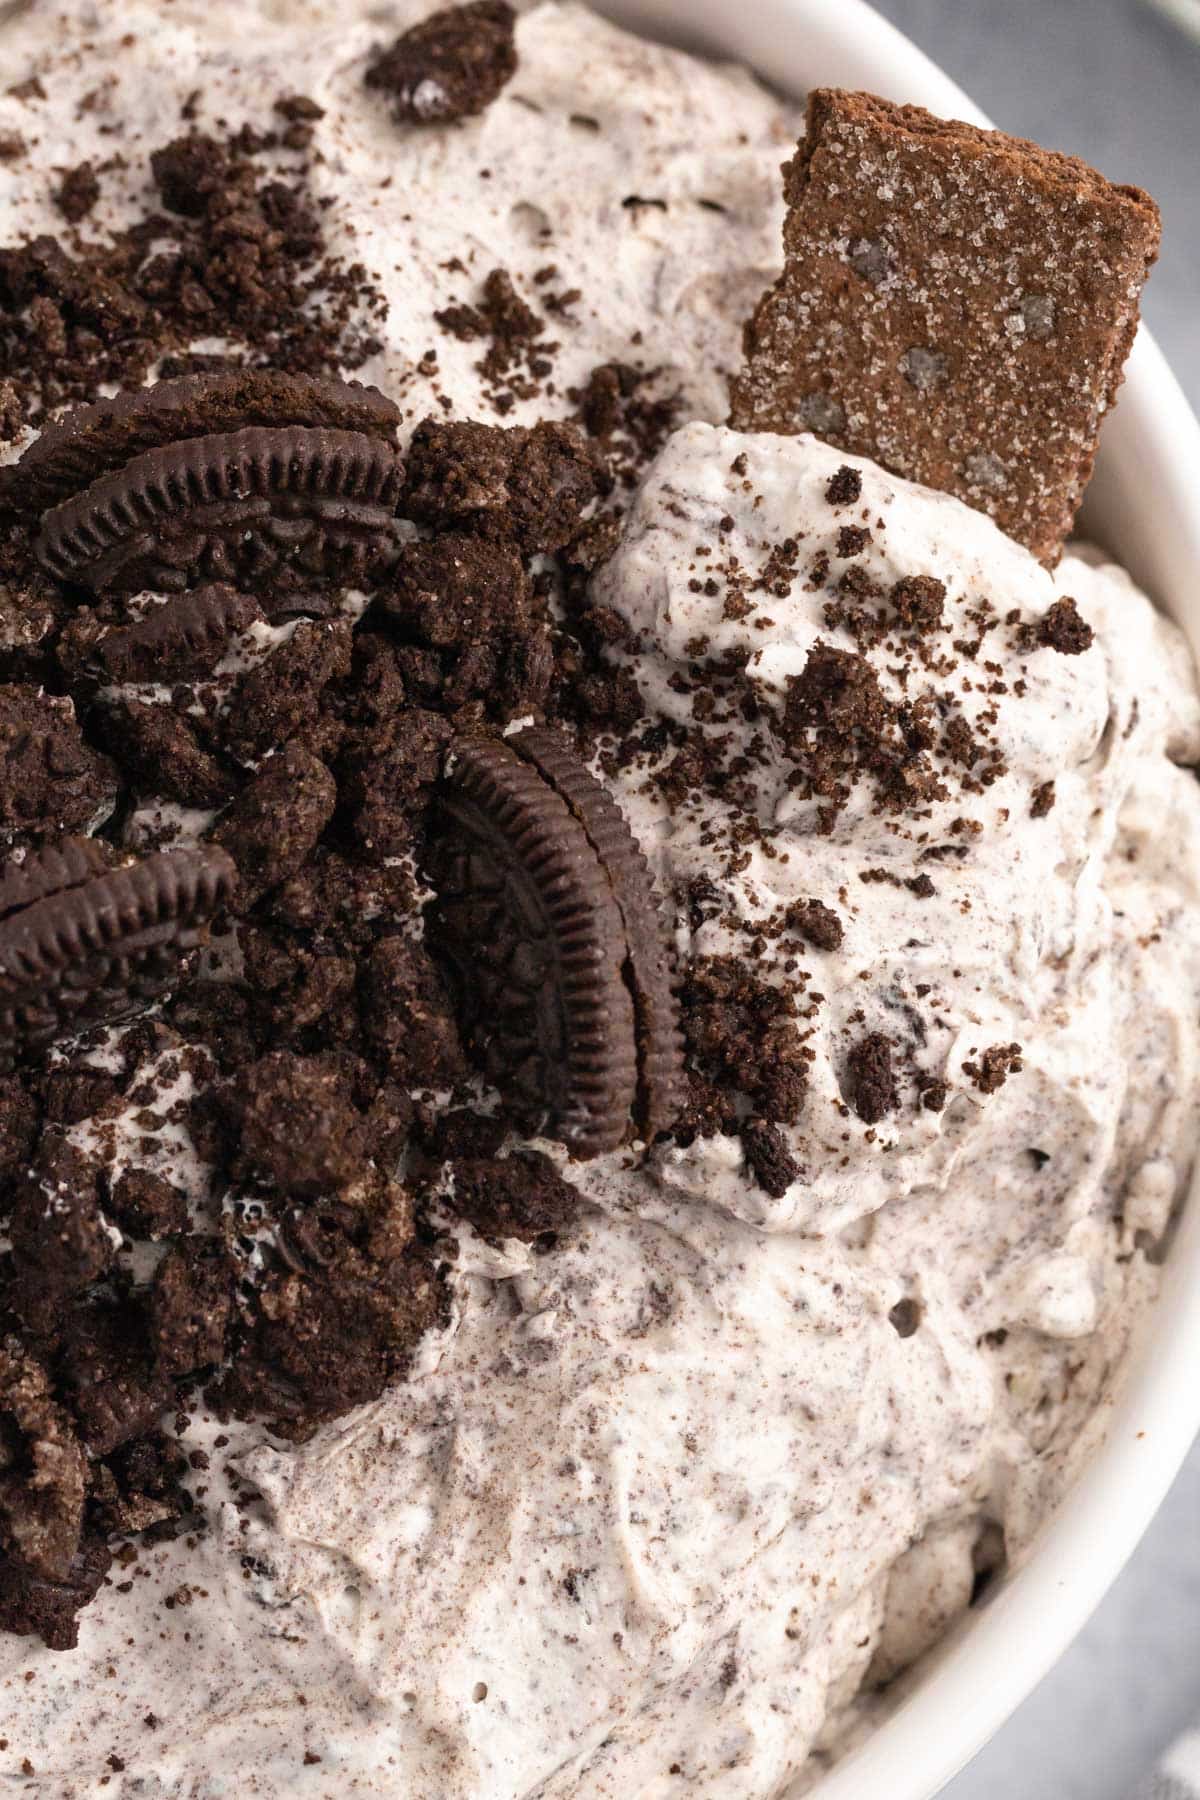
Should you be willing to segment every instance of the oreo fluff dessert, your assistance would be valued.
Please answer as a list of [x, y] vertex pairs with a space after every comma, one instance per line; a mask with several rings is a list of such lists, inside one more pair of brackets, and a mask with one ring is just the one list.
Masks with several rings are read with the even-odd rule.
[[1149, 1313], [1198, 1126], [1200, 704], [1184, 642], [1119, 569], [1064, 544], [1131, 336], [1158, 229], [1153, 203], [1062, 156], [858, 95], [815, 93], [805, 123], [749, 77], [625, 35], [576, 4], [422, 6], [32, 3], [3, 10], [0, 193], [0, 1776], [35, 1795], [526, 1797], [798, 1795], [902, 1693], [907, 1670], [1029, 1545], [1102, 1432], [1129, 1342]]

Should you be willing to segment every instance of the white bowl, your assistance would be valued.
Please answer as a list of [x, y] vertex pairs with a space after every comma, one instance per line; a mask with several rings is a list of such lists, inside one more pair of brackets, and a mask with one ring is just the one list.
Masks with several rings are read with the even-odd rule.
[[[1163, 1291], [1113, 1405], [1104, 1444], [1043, 1534], [1028, 1561], [948, 1638], [913, 1691], [870, 1740], [820, 1783], [817, 1800], [930, 1800], [1002, 1724], [1066, 1649], [1124, 1565], [1163, 1499], [1200, 1426], [1200, 1183], [1195, 1180], [1164, 1273]], [[1140, 331], [1085, 505], [1082, 529], [1107, 549], [1184, 628], [1200, 658], [1200, 428], [1152, 338]], [[860, 88], [984, 125], [991, 123], [926, 57], [860, 0], [602, 0], [599, 9], [644, 33], [748, 64], [779, 89], [799, 96], [814, 84]]]

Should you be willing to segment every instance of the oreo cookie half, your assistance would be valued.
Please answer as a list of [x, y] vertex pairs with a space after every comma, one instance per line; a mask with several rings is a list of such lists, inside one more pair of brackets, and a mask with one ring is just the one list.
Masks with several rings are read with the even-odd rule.
[[70, 840], [61, 847], [37, 853], [0, 877], [0, 1071], [9, 1072], [22, 1058], [87, 1025], [119, 1018], [162, 994], [178, 980], [189, 953], [203, 941], [210, 920], [233, 896], [237, 875], [231, 858], [217, 846], [163, 853], [112, 870], [96, 866], [100, 852], [86, 849], [86, 840]]
[[47, 427], [15, 464], [0, 472], [0, 505], [15, 511], [44, 512], [147, 451], [187, 439], [252, 427], [308, 426], [353, 431], [387, 444], [395, 444], [399, 409], [377, 389], [359, 384], [265, 369], [246, 369], [167, 380], [74, 409]]
[[562, 735], [546, 728], [528, 728], [509, 740], [526, 759], [532, 761], [563, 799], [586, 834], [604, 868], [622, 916], [626, 950], [625, 977], [633, 998], [638, 1050], [638, 1090], [633, 1114], [641, 1136], [647, 1141], [672, 1128], [684, 1102], [684, 1055], [678, 1008], [673, 989], [673, 959], [670, 939], [647, 862], [614, 798], [592, 774]]
[[617, 1149], [633, 1128], [645, 1138], [669, 1127], [678, 1109], [683, 1054], [669, 975], [669, 944], [644, 860], [615, 804], [562, 737], [530, 729], [508, 739], [458, 739], [440, 795], [428, 872], [437, 896], [429, 915], [430, 942], [448, 962], [458, 991], [467, 1043], [526, 1127], [559, 1138], [580, 1158]]
[[364, 433], [286, 425], [185, 439], [146, 451], [44, 514], [35, 548], [42, 566], [56, 579], [82, 584], [99, 593], [134, 593], [147, 588], [176, 592], [198, 581], [230, 581], [251, 586], [290, 574], [354, 585], [394, 555], [402, 469], [397, 451]]

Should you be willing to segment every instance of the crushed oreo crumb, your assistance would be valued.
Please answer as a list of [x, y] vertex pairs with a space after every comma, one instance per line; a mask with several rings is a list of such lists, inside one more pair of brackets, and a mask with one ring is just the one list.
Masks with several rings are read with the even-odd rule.
[[703, 1135], [739, 1129], [738, 1095], [747, 1098], [756, 1116], [768, 1124], [794, 1123], [800, 1116], [806, 1095], [812, 1050], [807, 1046], [794, 994], [763, 979], [750, 962], [727, 956], [695, 958], [685, 972], [681, 993], [682, 1020], [691, 1076], [690, 1100], [684, 1116], [684, 1127]]
[[831, 908], [814, 898], [790, 903], [786, 913], [786, 925], [814, 948], [833, 951], [841, 946], [844, 936], [844, 928], [838, 914]]
[[986, 1049], [978, 1059], [965, 1061], [962, 1066], [964, 1072], [972, 1081], [977, 1090], [986, 1095], [998, 1091], [1010, 1076], [1023, 1070], [1022, 1047], [1018, 1044], [1012, 1043], [1007, 1045], [997, 1045]]
[[474, 0], [433, 13], [404, 32], [370, 64], [365, 77], [366, 85], [389, 96], [396, 121], [415, 125], [444, 123], [480, 114], [493, 102], [516, 71], [515, 11], [505, 0]]
[[1065, 595], [1054, 602], [1037, 624], [1036, 641], [1041, 645], [1055, 650], [1064, 655], [1078, 655], [1090, 648], [1094, 640], [1094, 629], [1080, 616], [1075, 599]]
[[859, 1118], [868, 1125], [874, 1125], [896, 1109], [900, 1101], [893, 1065], [893, 1048], [890, 1038], [879, 1032], [871, 1032], [859, 1039], [851, 1048], [847, 1057], [845, 1084], [846, 1098]]
[[905, 1297], [896, 1303], [888, 1312], [888, 1319], [899, 1336], [906, 1339], [914, 1335], [919, 1328], [922, 1316], [922, 1309], [920, 1303], [911, 1297]]
[[563, 1230], [576, 1218], [581, 1204], [578, 1191], [561, 1176], [546, 1155], [531, 1151], [505, 1157], [454, 1159], [445, 1165], [444, 1178], [448, 1178], [447, 1204], [490, 1242], [498, 1244], [508, 1237], [532, 1242]]
[[1035, 787], [1032, 794], [1030, 808], [1030, 817], [1037, 819], [1047, 816], [1056, 803], [1056, 783], [1051, 778]]
[[832, 506], [842, 506], [852, 504], [861, 497], [862, 487], [861, 473], [849, 465], [842, 464], [829, 480], [825, 490], [826, 501]]
[[55, 195], [55, 202], [63, 216], [72, 224], [78, 223], [91, 212], [100, 195], [100, 182], [91, 162], [84, 162], [65, 173]]
[[[195, 131], [151, 151], [147, 174], [157, 192], [143, 217], [118, 230], [102, 229], [85, 243], [46, 235], [0, 248], [0, 339], [5, 377], [16, 386], [25, 421], [37, 425], [64, 402], [93, 400], [114, 385], [136, 386], [158, 362], [165, 377], [215, 365], [212, 356], [191, 347], [212, 335], [215, 321], [228, 345], [216, 367], [268, 360], [278, 369], [316, 372], [353, 370], [380, 347], [373, 323], [385, 302], [361, 265], [349, 265], [327, 253], [320, 205], [294, 167], [275, 166], [271, 138], [210, 137]], [[92, 212], [97, 194], [97, 173], [86, 163], [65, 175], [56, 197], [67, 221], [76, 224]], [[162, 207], [172, 214], [168, 244], [164, 237]]]
[[749, 1119], [742, 1124], [740, 1135], [747, 1165], [757, 1184], [772, 1198], [782, 1198], [802, 1174], [800, 1165], [790, 1151], [779, 1127], [767, 1120]]

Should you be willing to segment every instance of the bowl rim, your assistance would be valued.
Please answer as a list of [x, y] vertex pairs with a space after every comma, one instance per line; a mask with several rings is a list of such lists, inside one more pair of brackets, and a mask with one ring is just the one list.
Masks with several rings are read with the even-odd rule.
[[[814, 1791], [817, 1800], [931, 1800], [1000, 1728], [1063, 1654], [1111, 1586], [1147, 1529], [1200, 1429], [1200, 1173], [1197, 1168], [1164, 1269], [1161, 1292], [1132, 1348], [1102, 1431], [1102, 1441], [1017, 1570], [949, 1635], [911, 1691], [869, 1737], [824, 1776]], [[1200, 425], [1150, 332], [1140, 328], [1113, 417], [1107, 423], [1081, 520], [1084, 533], [1107, 549], [1182, 627], [1200, 661]], [[779, 89], [797, 95], [816, 82], [867, 90], [985, 126], [992, 123], [930, 59], [863, 0], [762, 0], [736, 7], [725, 0], [595, 0], [599, 10], [650, 35], [748, 65]]]

